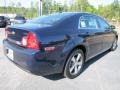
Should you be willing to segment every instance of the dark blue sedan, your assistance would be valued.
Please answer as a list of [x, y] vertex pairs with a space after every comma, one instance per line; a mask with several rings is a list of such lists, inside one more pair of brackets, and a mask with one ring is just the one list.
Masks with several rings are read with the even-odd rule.
[[82, 71], [85, 62], [89, 60], [97, 55], [102, 53], [108, 50], [114, 51], [117, 47], [118, 36], [116, 31], [114, 31], [115, 27], [116, 26], [110, 26], [105, 20], [98, 16], [92, 14], [86, 13], [80, 13], [69, 12], [65, 13], [58, 13], [45, 16], [42, 16], [34, 19], [26, 23], [27, 24], [10, 26], [9, 27], [5, 29], [5, 38], [3, 42], [4, 44], [4, 52], [8, 59], [14, 63], [19, 67], [27, 71], [37, 75], [48, 75], [58, 73], [63, 73], [64, 76], [68, 78], [72, 79], [78, 76]]

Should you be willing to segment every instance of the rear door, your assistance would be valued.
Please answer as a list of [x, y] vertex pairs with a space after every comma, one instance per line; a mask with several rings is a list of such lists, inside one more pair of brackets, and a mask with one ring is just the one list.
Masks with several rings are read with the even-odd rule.
[[78, 29], [80, 34], [84, 36], [85, 40], [85, 43], [87, 43], [88, 50], [87, 57], [91, 58], [92, 57], [100, 53], [102, 49], [102, 43], [103, 35], [101, 31], [100, 31], [98, 27], [99, 27], [95, 16], [90, 15], [87, 15], [80, 17]]
[[99, 23], [99, 27], [101, 31], [102, 33], [103, 31], [103, 51], [107, 50], [108, 49], [112, 46], [112, 42], [114, 41], [115, 36], [112, 29], [110, 29], [110, 25], [103, 19], [99, 17], [97, 17], [98, 23]]

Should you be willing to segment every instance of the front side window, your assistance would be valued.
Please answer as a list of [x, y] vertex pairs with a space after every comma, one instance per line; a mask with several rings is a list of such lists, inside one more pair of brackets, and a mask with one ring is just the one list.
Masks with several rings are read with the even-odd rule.
[[97, 19], [99, 23], [99, 25], [101, 29], [105, 29], [109, 28], [109, 24], [104, 20], [102, 18], [98, 17]]
[[97, 22], [95, 17], [91, 16], [82, 16], [80, 19], [79, 24], [79, 28], [85, 28], [94, 29], [98, 28]]

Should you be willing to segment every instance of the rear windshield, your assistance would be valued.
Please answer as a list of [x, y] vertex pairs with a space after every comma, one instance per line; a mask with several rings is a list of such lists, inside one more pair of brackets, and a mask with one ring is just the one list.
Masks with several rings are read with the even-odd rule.
[[57, 14], [52, 14], [45, 16], [41, 16], [37, 18], [31, 20], [30, 23], [34, 23], [43, 24], [55, 25], [54, 24], [58, 23], [65, 18], [69, 17], [71, 15], [69, 14], [55, 13]]
[[16, 16], [15, 19], [18, 20], [24, 20], [26, 19], [22, 16]]

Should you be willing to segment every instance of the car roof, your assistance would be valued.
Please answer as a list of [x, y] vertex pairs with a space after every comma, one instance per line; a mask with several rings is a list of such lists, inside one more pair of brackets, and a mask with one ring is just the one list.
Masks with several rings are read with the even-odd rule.
[[25, 17], [20, 15], [18, 15], [13, 18], [15, 19], [19, 19], [22, 20], [20, 19], [25, 20]]
[[90, 13], [84, 12], [62, 12], [58, 14], [62, 14], [73, 15], [82, 15], [80, 16], [84, 15], [88, 15], [97, 16], [95, 15]]

